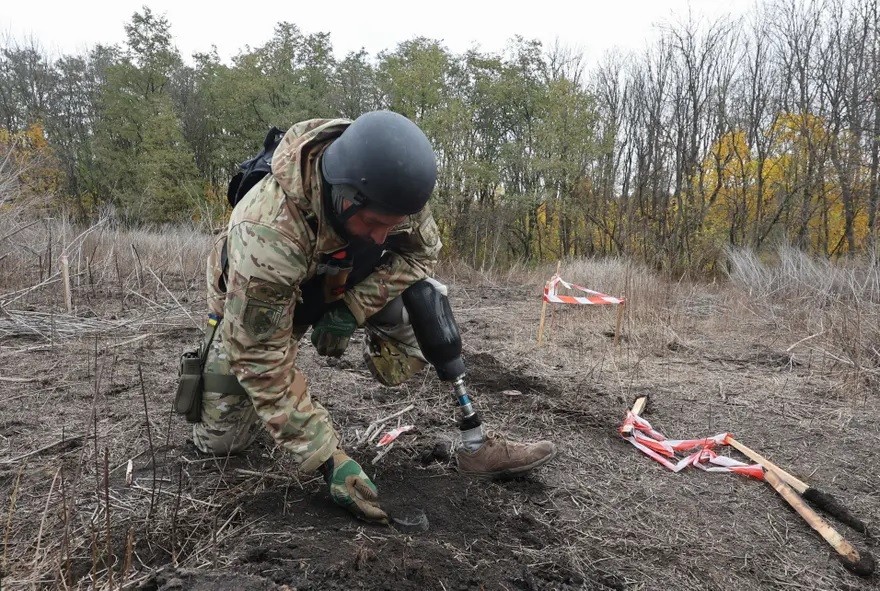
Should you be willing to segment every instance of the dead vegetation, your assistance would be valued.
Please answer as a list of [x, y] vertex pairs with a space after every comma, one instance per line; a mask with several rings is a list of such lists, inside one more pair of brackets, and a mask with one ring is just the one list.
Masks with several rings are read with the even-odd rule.
[[[120, 230], [109, 216], [90, 228], [73, 228], [66, 220], [29, 219], [23, 209], [0, 218], [0, 515], [3, 589], [528, 589], [869, 589], [877, 582], [855, 578], [836, 562], [825, 544], [765, 485], [738, 476], [666, 472], [618, 438], [615, 431], [635, 395], [650, 391], [654, 401], [647, 418], [671, 438], [731, 432], [787, 469], [833, 493], [872, 526], [880, 505], [880, 455], [871, 441], [878, 435], [877, 336], [880, 289], [872, 264], [826, 265], [784, 250], [771, 266], [744, 252], [731, 255], [730, 281], [707, 284], [665, 280], [643, 267], [623, 260], [565, 262], [564, 278], [628, 300], [622, 340], [613, 346], [614, 311], [609, 307], [556, 307], [548, 321], [546, 344], [535, 348], [542, 285], [552, 267], [485, 276], [460, 265], [441, 268], [464, 336], [469, 384], [491, 427], [519, 438], [551, 437], [561, 450], [553, 464], [523, 481], [483, 483], [460, 476], [444, 451], [454, 444], [455, 411], [447, 387], [428, 371], [398, 389], [376, 385], [361, 362], [358, 342], [339, 361], [326, 361], [304, 346], [300, 363], [354, 455], [374, 474], [387, 509], [422, 508], [430, 521], [429, 531], [412, 533], [362, 525], [331, 504], [320, 479], [297, 473], [288, 458], [263, 435], [246, 455], [227, 458], [203, 458], [187, 442], [188, 426], [169, 412], [178, 354], [198, 341], [204, 309], [204, 262], [211, 237], [194, 228], [135, 232]], [[417, 426], [382, 456], [364, 431], [376, 423]], [[69, 264], [71, 311], [58, 262], [64, 254]], [[877, 550], [874, 542], [837, 526], [857, 546]]]

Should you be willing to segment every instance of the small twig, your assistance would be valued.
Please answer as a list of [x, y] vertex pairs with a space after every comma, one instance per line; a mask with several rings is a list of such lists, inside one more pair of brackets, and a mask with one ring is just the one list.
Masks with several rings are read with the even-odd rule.
[[105, 504], [106, 526], [105, 554], [108, 573], [108, 588], [112, 590], [113, 584], [113, 565], [111, 559], [111, 510], [109, 492], [109, 448], [105, 446], [104, 455], [104, 490]]
[[285, 482], [288, 482], [293, 479], [299, 486], [302, 491], [303, 485], [301, 481], [292, 473], [287, 476], [283, 476], [249, 470], [243, 469], [235, 469], [235, 472], [241, 474], [249, 476], [254, 476], [274, 480]]
[[61, 486], [62, 506], [64, 529], [62, 540], [61, 550], [59, 554], [59, 573], [62, 585], [67, 590], [70, 568], [70, 516], [68, 510], [66, 494], [66, 480], [62, 469], [61, 478]]
[[20, 226], [1, 237], [0, 236], [0, 241], [5, 240], [26, 229], [41, 222], [43, 220], [38, 219], [24, 225]]
[[367, 430], [364, 441], [371, 444], [373, 440], [377, 438], [386, 424], [386, 422], [380, 422], [382, 423], [372, 424]]
[[23, 459], [39, 454], [62, 444], [72, 444], [83, 438], [83, 436], [76, 436], [76, 437], [65, 439], [63, 438], [50, 444], [22, 455], [6, 460], [0, 460], [0, 464], [10, 464], [15, 463]]
[[236, 506], [229, 517], [224, 523], [217, 531], [218, 540], [220, 535], [236, 516], [240, 510], [240, 505]]
[[367, 428], [359, 442], [362, 443], [366, 441], [369, 441], [377, 435], [381, 429], [382, 426], [390, 420], [402, 415], [411, 410], [416, 406], [412, 403], [403, 409], [385, 417], [373, 421]]
[[8, 542], [12, 523], [12, 518], [17, 500], [21, 478], [26, 465], [25, 463], [19, 468], [10, 498], [10, 505], [4, 537], [4, 544], [2, 566], [2, 572], [5, 573], [7, 569]]
[[411, 404], [403, 409], [385, 417], [377, 420], [375, 423], [384, 423], [390, 420], [398, 417], [415, 408], [415, 404]]
[[97, 547], [97, 534], [93, 521], [90, 525], [91, 532], [91, 551], [92, 549], [91, 557], [92, 561], [91, 576], [92, 581], [96, 581], [98, 552]]
[[141, 335], [127, 340], [120, 343], [116, 343], [111, 345], [107, 345], [102, 349], [102, 353], [104, 353], [111, 349], [124, 346], [132, 343], [137, 342], [152, 336], [155, 336], [154, 333], [149, 333], [147, 334]]
[[147, 399], [145, 389], [141, 364], [139, 362], [138, 367], [139, 382], [144, 406], [146, 424], [151, 460], [153, 481], [152, 482], [153, 491], [147, 516], [147, 530], [149, 531], [150, 527], [150, 523], [154, 507], [157, 474], [156, 473], [156, 460], [151, 432], [151, 426], [149, 418]]
[[397, 442], [393, 440], [393, 442], [389, 444], [386, 448], [381, 451], [375, 456], [371, 462], [372, 465], [376, 465], [383, 458], [387, 455]]
[[52, 284], [60, 280], [60, 272], [54, 274], [45, 280], [33, 286], [16, 291], [3, 294], [3, 297], [9, 298], [7, 297], [16, 296], [11, 299], [5, 300], [0, 300], [0, 306], [7, 306], [16, 301], [25, 295], [44, 286]]
[[63, 281], [64, 297], [67, 313], [71, 315], [73, 311], [72, 300], [72, 294], [70, 281], [69, 262], [66, 253], [61, 255], [61, 270]]
[[191, 320], [193, 324], [196, 328], [200, 328], [199, 323], [194, 319], [186, 308], [184, 308], [173, 294], [161, 280], [153, 271], [149, 266], [147, 269], [153, 276], [163, 288], [172, 299], [175, 303], [186, 315]]
[[132, 251], [135, 256], [137, 262], [137, 266], [135, 268], [139, 291], [143, 291], [143, 282], [141, 270], [142, 270], [142, 265], [140, 257], [138, 252], [134, 245], [135, 244], [131, 244]]
[[29, 378], [24, 378], [6, 377], [0, 376], [0, 382], [23, 383], [27, 383], [39, 381], [44, 378], [39, 377]]
[[93, 439], [95, 466], [96, 488], [96, 493], [100, 492], [99, 448], [98, 448], [97, 403], [100, 387], [98, 368], [98, 338], [95, 334], [94, 347], [94, 366], [93, 370], [94, 378], [94, 392], [92, 404]]
[[821, 331], [821, 332], [814, 334], [799, 340], [787, 348], [784, 352], [790, 352], [797, 346], [807, 341], [824, 334], [825, 331]]
[[[185, 499], [191, 502], [201, 505], [213, 508], [222, 508], [221, 504], [214, 503], [194, 498], [186, 495], [182, 495], [181, 498]], [[151, 489], [141, 486], [135, 482], [131, 488], [142, 491], [152, 493]], [[176, 496], [176, 493], [159, 489], [155, 491], [158, 494], [163, 494], [171, 496]]]
[[172, 516], [171, 535], [172, 557], [172, 565], [176, 567], [177, 565], [177, 548], [176, 539], [177, 521], [181, 496], [182, 494], [182, 464], [178, 463], [178, 488]]
[[132, 565], [132, 561], [134, 541], [134, 526], [129, 526], [129, 527], [126, 539], [125, 553], [122, 572], [120, 578], [120, 588], [127, 577]]
[[34, 561], [33, 563], [35, 567], [39, 563], [40, 555], [40, 548], [46, 517], [48, 513], [54, 491], [55, 485], [61, 471], [61, 466], [56, 471], [55, 475], [51, 484], [49, 493], [47, 497], [46, 504], [40, 523], [35, 546], [34, 557]]

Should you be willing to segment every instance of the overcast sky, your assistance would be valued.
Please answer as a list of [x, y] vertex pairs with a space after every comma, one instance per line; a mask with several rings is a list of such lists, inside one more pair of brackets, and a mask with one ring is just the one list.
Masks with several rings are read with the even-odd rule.
[[207, 51], [215, 44], [221, 57], [227, 60], [246, 45], [257, 46], [269, 40], [276, 22], [293, 21], [304, 33], [328, 32], [337, 57], [362, 47], [372, 56], [382, 50], [394, 48], [398, 42], [417, 36], [439, 39], [456, 54], [475, 46], [484, 51], [500, 51], [516, 33], [552, 45], [556, 40], [583, 53], [590, 64], [614, 47], [625, 51], [642, 49], [657, 30], [658, 24], [686, 21], [689, 10], [695, 19], [706, 21], [739, 16], [753, 8], [756, 0], [567, 0], [519, 1], [441, 0], [434, 2], [417, 2], [412, 0], [247, 2], [167, 0], [85, 0], [77, 2], [56, 0], [28, 1], [4, 0], [0, 15], [0, 33], [19, 39], [33, 35], [50, 54], [82, 52], [96, 43], [111, 44], [124, 41], [124, 25], [144, 4], [170, 20], [174, 40], [185, 59], [196, 51]]

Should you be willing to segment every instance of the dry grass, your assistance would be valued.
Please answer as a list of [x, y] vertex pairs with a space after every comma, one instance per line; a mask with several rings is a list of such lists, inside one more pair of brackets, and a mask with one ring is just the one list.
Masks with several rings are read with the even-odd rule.
[[855, 384], [863, 380], [869, 385], [876, 385], [880, 376], [880, 352], [877, 344], [880, 339], [880, 267], [873, 258], [857, 257], [836, 263], [808, 256], [794, 249], [783, 247], [778, 250], [773, 263], [764, 263], [751, 251], [732, 251], [729, 256], [731, 281], [748, 297], [743, 299], [743, 308], [772, 326], [774, 331], [788, 336], [790, 343], [785, 350], [801, 357], [825, 363], [832, 369], [845, 375]]

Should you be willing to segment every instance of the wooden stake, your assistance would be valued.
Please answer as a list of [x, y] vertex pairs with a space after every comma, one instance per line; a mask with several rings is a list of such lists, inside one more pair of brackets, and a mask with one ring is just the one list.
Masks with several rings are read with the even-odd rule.
[[774, 472], [781, 480], [791, 487], [813, 506], [824, 511], [839, 521], [859, 532], [867, 533], [867, 525], [848, 510], [843, 504], [830, 494], [809, 485], [778, 466], [757, 452], [728, 435], [724, 442], [733, 447], [755, 462], [762, 465], [766, 470]]
[[134, 526], [130, 526], [126, 538], [126, 545], [122, 573], [120, 579], [120, 586], [125, 581], [131, 569], [132, 565], [134, 538]]
[[616, 318], [616, 322], [615, 329], [613, 345], [618, 346], [621, 332], [621, 328], [625, 309], [625, 302], [621, 302], [618, 306]]
[[867, 552], [860, 553], [829, 524], [806, 504], [801, 497], [772, 470], [766, 470], [764, 475], [765, 479], [806, 522], [809, 526], [815, 530], [833, 547], [844, 566], [849, 570], [860, 576], [870, 576], [876, 567], [872, 556]]
[[[547, 302], [545, 299], [542, 304], [542, 308], [537, 339], [537, 344], [539, 347], [542, 343], [546, 316]], [[561, 261], [558, 261], [555, 276], [559, 275], [561, 265]]]
[[800, 494], [803, 494], [809, 487], [806, 483], [795, 477], [764, 457], [762, 455], [741, 443], [731, 436], [727, 436], [725, 442], [739, 451], [755, 462], [762, 465], [766, 470], [774, 472], [778, 476], [787, 484]]
[[71, 315], [73, 310], [72, 303], [72, 297], [69, 270], [69, 261], [66, 254], [61, 254], [61, 268], [63, 280], [64, 293], [67, 313]]
[[[634, 402], [631, 411], [635, 416], [640, 416], [646, 407], [649, 399], [648, 395], [641, 395]], [[622, 436], [627, 437], [632, 433], [633, 429], [632, 425], [626, 424], [621, 431]]]

